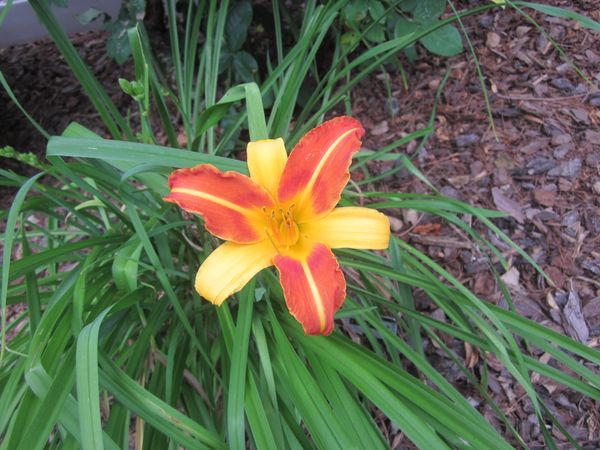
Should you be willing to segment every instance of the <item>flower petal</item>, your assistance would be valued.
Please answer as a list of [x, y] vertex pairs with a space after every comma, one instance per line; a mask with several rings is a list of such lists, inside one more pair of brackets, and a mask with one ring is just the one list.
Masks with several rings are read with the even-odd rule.
[[248, 142], [247, 148], [247, 162], [251, 179], [263, 187], [276, 199], [277, 189], [288, 157], [287, 156], [283, 139], [279, 138]]
[[221, 305], [226, 298], [241, 290], [251, 278], [263, 269], [272, 265], [272, 261], [276, 251], [270, 242], [267, 240], [251, 244], [239, 244], [231, 242], [224, 243], [211, 253], [198, 270], [195, 281], [195, 287], [198, 293], [213, 304]]
[[268, 192], [247, 177], [236, 172], [222, 172], [212, 165], [204, 164], [189, 168], [176, 170], [169, 178], [169, 185], [172, 192], [163, 200], [175, 203], [189, 212], [200, 214], [204, 219], [207, 230], [214, 235], [222, 239], [242, 243], [256, 242], [264, 239], [264, 228], [261, 207], [272, 207], [274, 203]]
[[280, 274], [280, 278], [289, 312], [303, 325], [306, 334], [329, 334], [334, 328], [334, 313], [340, 308], [344, 301], [346, 293], [346, 286], [343, 274], [333, 253], [324, 244], [305, 244], [309, 246], [303, 256], [276, 255], [273, 261]]
[[303, 224], [300, 230], [301, 234], [307, 236], [310, 240], [322, 243], [331, 248], [378, 249], [388, 249], [390, 234], [390, 225], [388, 217], [373, 209], [358, 207], [343, 207], [334, 209], [331, 213], [319, 220]]
[[295, 212], [295, 217], [298, 223], [302, 223], [317, 218], [321, 217], [331, 211], [338, 202], [342, 191], [349, 179], [349, 168], [353, 156], [360, 148], [364, 130], [358, 121], [350, 117], [341, 116], [325, 122], [305, 135], [291, 153], [282, 175], [278, 191], [278, 198], [281, 203], [292, 202], [296, 203]]

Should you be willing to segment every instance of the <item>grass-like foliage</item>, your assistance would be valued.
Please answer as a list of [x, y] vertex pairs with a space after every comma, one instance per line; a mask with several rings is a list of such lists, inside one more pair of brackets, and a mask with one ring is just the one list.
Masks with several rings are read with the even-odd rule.
[[[0, 440], [2, 449], [90, 449], [147, 448], [368, 449], [389, 448], [390, 440], [383, 432], [392, 421], [419, 449], [500, 449], [526, 446], [517, 429], [487, 390], [488, 357], [482, 358], [477, 376], [448, 342], [453, 339], [500, 362], [522, 389], [537, 418], [548, 448], [556, 448], [550, 428], [556, 428], [577, 445], [547, 408], [531, 378], [537, 373], [600, 402], [600, 378], [588, 366], [600, 364], [599, 352], [477, 297], [435, 261], [400, 239], [393, 238], [388, 252], [337, 251], [346, 276], [349, 292], [335, 332], [329, 337], [306, 336], [287, 310], [274, 270], [267, 269], [219, 309], [201, 299], [192, 287], [196, 269], [218, 243], [195, 218], [161, 200], [167, 192], [167, 175], [174, 169], [207, 162], [223, 170], [245, 171], [245, 164], [229, 156], [232, 149], [243, 149], [237, 138], [246, 125], [250, 136], [284, 137], [288, 150], [306, 131], [320, 122], [326, 113], [348, 101], [352, 86], [427, 34], [456, 20], [455, 16], [361, 50], [336, 44], [324, 69], [314, 61], [327, 35], [337, 42], [344, 31], [338, 18], [347, 2], [305, 2], [303, 22], [293, 24], [283, 2], [273, 2], [277, 58], [267, 64], [259, 83], [234, 84], [219, 100], [220, 51], [228, 21], [228, 2], [188, 2], [183, 29], [178, 29], [175, 0], [167, 1], [173, 72], [161, 71], [142, 25], [128, 31], [137, 79], [121, 82], [139, 108], [139, 130], [120, 114], [81, 60], [44, 0], [30, 1], [99, 112], [111, 141], [75, 123], [48, 142], [46, 162], [34, 162], [42, 171], [30, 179], [0, 169], [1, 183], [20, 187], [9, 210], [0, 213], [5, 225], [1, 266], [2, 350], [0, 365]], [[360, 185], [350, 185], [343, 195], [342, 204], [361, 203], [381, 210], [410, 209], [435, 215], [459, 228], [495, 262], [507, 266], [500, 250], [470, 226], [476, 220], [533, 263], [492, 221], [502, 215], [441, 196], [375, 192], [375, 185], [401, 167], [386, 173], [369, 173], [369, 160], [399, 160], [416, 176], [423, 177], [407, 158], [392, 151], [414, 138], [424, 142], [433, 129], [431, 125], [375, 152], [361, 152], [352, 167], [365, 173]], [[466, 376], [502, 426], [499, 431], [427, 360], [422, 340], [432, 340]], [[414, 292], [444, 311], [445, 321], [437, 320], [415, 309]], [[158, 145], [151, 117], [159, 119], [171, 147]], [[531, 349], [543, 349], [564, 371], [531, 356]], [[23, 303], [28, 307], [9, 323], [5, 317], [8, 306]], [[309, 75], [316, 85], [299, 107], [298, 98]], [[177, 119], [186, 132], [186, 149], [177, 149]], [[492, 4], [456, 14], [464, 16], [497, 6]], [[284, 45], [283, 30], [292, 30], [293, 43]], [[200, 32], [206, 37], [203, 47], [198, 46]], [[355, 32], [369, 33], [369, 26]]]

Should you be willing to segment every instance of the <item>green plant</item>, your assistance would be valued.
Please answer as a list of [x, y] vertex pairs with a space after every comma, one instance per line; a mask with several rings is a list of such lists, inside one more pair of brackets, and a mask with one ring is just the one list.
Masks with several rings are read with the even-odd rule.
[[130, 57], [131, 53], [127, 31], [129, 29], [144, 19], [146, 6], [145, 0], [123, 0], [116, 18], [112, 20], [106, 13], [96, 8], [91, 8], [78, 16], [79, 23], [87, 24], [93, 21], [102, 19], [104, 28], [108, 33], [106, 48], [108, 55], [114, 59], [118, 64], [122, 64]]
[[[429, 31], [418, 41], [431, 53], [443, 56], [454, 56], [463, 50], [462, 40], [459, 31], [451, 24], [441, 24], [439, 19], [448, 7], [445, 0], [401, 1], [351, 0], [343, 14], [345, 24], [350, 30], [341, 37], [345, 43], [351, 44], [358, 41], [361, 34], [361, 30], [365, 29], [364, 38], [371, 43], [378, 43], [390, 39], [405, 36], [423, 30]], [[405, 51], [413, 61], [416, 57], [416, 52], [414, 46], [409, 46]]]
[[[127, 31], [136, 68], [135, 80], [121, 82], [140, 110], [141, 126], [136, 130], [113, 106], [58, 27], [44, 1], [31, 0], [96, 107], [113, 139], [105, 139], [76, 123], [49, 140], [43, 171], [29, 179], [0, 169], [1, 183], [20, 187], [9, 210], [0, 212], [5, 224], [1, 270], [2, 346], [0, 365], [0, 448], [127, 448], [132, 438], [137, 448], [386, 448], [390, 445], [372, 414], [378, 410], [420, 448], [495, 448], [527, 447], [516, 426], [487, 392], [488, 359], [482, 360], [478, 379], [440, 333], [499, 360], [520, 386], [531, 405], [549, 448], [556, 446], [549, 426], [575, 441], [547, 408], [530, 377], [535, 372], [600, 402], [600, 377], [587, 366], [600, 364], [599, 352], [501, 308], [481, 300], [431, 258], [395, 237], [388, 252], [377, 254], [351, 250], [336, 252], [349, 274], [347, 303], [337, 316], [342, 329], [358, 330], [352, 340], [344, 331], [328, 337], [308, 337], [288, 314], [276, 275], [268, 269], [219, 309], [202, 300], [192, 288], [196, 268], [218, 244], [196, 216], [183, 215], [161, 199], [168, 193], [166, 178], [173, 169], [205, 163], [244, 174], [245, 164], [228, 156], [228, 149], [243, 149], [238, 140], [242, 126], [247, 126], [250, 140], [282, 136], [289, 147], [333, 109], [343, 104], [355, 84], [427, 34], [425, 29], [378, 44], [355, 55], [339, 44], [332, 52], [331, 64], [323, 70], [313, 62], [330, 29], [347, 2], [307, 3], [292, 46], [284, 47], [283, 32], [290, 14], [283, 3], [273, 2], [277, 55], [260, 82], [233, 85], [220, 97], [220, 59], [229, 11], [228, 2], [201, 2], [205, 9], [188, 6], [184, 31], [177, 32], [175, 1], [167, 1], [174, 79], [163, 73], [151, 50], [143, 24]], [[535, 262], [505, 236], [492, 220], [503, 215], [440, 196], [378, 192], [376, 183], [397, 171], [371, 172], [369, 161], [399, 161], [420, 179], [427, 180], [405, 156], [393, 150], [415, 138], [423, 143], [433, 131], [434, 114], [427, 126], [379, 150], [358, 152], [353, 168], [365, 177], [345, 190], [341, 203], [347, 205], [363, 202], [376, 209], [410, 209], [432, 214], [462, 230], [492, 259], [505, 269], [509, 265], [497, 247], [471, 227], [471, 219], [480, 223], [535, 266]], [[502, 436], [429, 361], [423, 350], [423, 337], [433, 340], [467, 377], [505, 429]], [[445, 312], [446, 320], [437, 320], [415, 308], [414, 291]], [[300, 109], [297, 100], [306, 78], [315, 76], [316, 88]], [[150, 117], [154, 114], [165, 131], [170, 147], [159, 145]], [[567, 370], [541, 363], [529, 350], [535, 346]], [[28, 308], [9, 323], [6, 315], [7, 305], [26, 303]], [[186, 130], [186, 149], [177, 149], [177, 125]], [[275, 100], [265, 112], [262, 100], [270, 95]], [[399, 330], [390, 330], [386, 316], [391, 316]], [[207, 38], [201, 49], [197, 43], [201, 31]], [[495, 7], [488, 4], [460, 16]], [[21, 157], [10, 148], [5, 156]]]
[[224, 38], [224, 43], [219, 64], [219, 73], [228, 72], [228, 79], [233, 78], [234, 82], [248, 82], [255, 81], [255, 75], [258, 70], [258, 64], [251, 54], [241, 49], [247, 37], [249, 27], [252, 20], [252, 4], [248, 1], [240, 1], [233, 4], [231, 9], [228, 14], [225, 29]]

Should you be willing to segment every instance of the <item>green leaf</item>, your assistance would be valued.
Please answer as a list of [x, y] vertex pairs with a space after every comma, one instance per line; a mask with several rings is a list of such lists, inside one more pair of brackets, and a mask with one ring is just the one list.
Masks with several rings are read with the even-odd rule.
[[120, 87], [123, 92], [128, 95], [133, 96], [133, 90], [132, 83], [128, 80], [123, 78], [119, 78], [118, 81]]
[[397, 21], [394, 30], [394, 37], [397, 38], [416, 32], [419, 28], [419, 26], [416, 22], [407, 20], [407, 19], [400, 17]]
[[250, 82], [254, 80], [254, 75], [258, 70], [258, 64], [254, 58], [248, 53], [244, 51], [242, 51], [235, 54], [233, 60], [233, 66], [236, 74], [242, 82]]
[[[81, 441], [82, 439], [79, 421], [78, 406], [73, 396], [69, 395], [66, 400], [59, 417], [60, 423], [76, 440]], [[37, 397], [43, 398], [46, 397], [51, 386], [52, 379], [50, 377], [41, 366], [38, 366], [28, 371], [27, 378], [28, 385]], [[105, 450], [118, 450], [119, 448], [107, 434], [103, 432], [103, 442]], [[60, 381], [64, 384], [64, 380]]]
[[100, 17], [106, 18], [108, 16], [104, 12], [98, 9], [94, 8], [90, 8], [82, 13], [75, 16], [77, 20], [80, 24], [85, 25], [89, 24], [94, 21]]
[[[399, 17], [395, 24], [394, 31], [394, 37], [399, 38], [403, 36], [406, 36], [418, 31], [419, 25], [414, 21], [410, 21], [402, 17]], [[417, 57], [415, 45], [410, 45], [404, 49], [404, 53], [406, 54], [409, 61], [414, 62]]]
[[225, 35], [229, 49], [233, 52], [240, 50], [246, 40], [248, 29], [252, 20], [253, 13], [251, 3], [248, 1], [242, 1], [234, 4], [228, 14], [225, 29]]
[[[235, 406], [244, 398], [244, 406], [248, 422], [256, 448], [268, 450], [275, 450], [284, 446], [276, 444], [275, 440], [281, 440], [281, 425], [278, 417], [267, 417], [266, 409], [270, 406], [268, 400], [261, 397], [252, 371], [244, 369], [246, 377], [235, 373], [241, 365], [248, 364], [250, 356], [247, 351], [247, 345], [243, 343], [249, 338], [244, 329], [246, 325], [240, 328], [235, 327], [227, 303], [217, 310], [227, 353], [230, 354], [231, 366], [230, 370], [229, 397], [227, 401], [228, 415], [227, 425], [230, 430], [236, 427], [235, 423], [243, 419], [243, 411]], [[242, 304], [251, 302], [252, 306], [248, 305], [240, 306], [238, 314], [238, 327], [251, 319], [253, 306], [253, 299], [256, 295], [256, 290], [246, 287], [240, 295]], [[243, 440], [239, 437], [240, 430], [236, 428], [230, 436], [232, 437], [228, 447], [243, 445]], [[245, 351], [239, 348], [240, 344], [246, 347]], [[229, 416], [231, 410], [233, 415]]]
[[340, 43], [343, 49], [349, 51], [355, 47], [360, 41], [361, 34], [355, 31], [349, 31], [345, 33], [340, 37]]
[[515, 1], [514, 5], [523, 5], [541, 12], [545, 14], [557, 17], [571, 19], [577, 21], [583, 26], [596, 31], [600, 31], [600, 23], [588, 17], [582, 15], [570, 10], [553, 6], [536, 3], [520, 1]]
[[29, 0], [29, 4], [35, 12], [40, 22], [43, 23], [71, 69], [100, 115], [113, 137], [120, 138], [123, 132], [127, 135], [131, 137], [131, 131], [128, 125], [108, 95], [106, 91], [98, 81], [86, 65], [77, 51], [69, 39], [68, 36], [54, 15], [50, 7], [45, 0]]
[[118, 243], [123, 240], [123, 236], [119, 235], [114, 235], [110, 236], [95, 237], [62, 245], [56, 248], [52, 248], [36, 253], [25, 259], [17, 260], [11, 264], [10, 279], [16, 278], [49, 263], [56, 262], [69, 261], [75, 259], [74, 252], [84, 249], [90, 248], [94, 246], [108, 246], [111, 244]]
[[[448, 449], [449, 446], [445, 444], [425, 417], [420, 417], [417, 411], [408, 400], [395, 395], [382, 381], [377, 378], [373, 363], [366, 358], [360, 358], [347, 352], [339, 345], [340, 339], [336, 337], [321, 339], [321, 337], [307, 337], [300, 332], [298, 326], [294, 323], [294, 327], [287, 326], [285, 330], [301, 343], [303, 347], [320, 357], [321, 362], [328, 365], [353, 384], [372, 402], [397, 424], [408, 437], [421, 448], [428, 449]], [[352, 351], [361, 352], [356, 347]], [[331, 355], [336, 355], [334, 360]], [[406, 384], [405, 389], [410, 388]]]
[[367, 16], [369, 11], [368, 9], [369, 5], [367, 0], [352, 0], [346, 4], [342, 11], [345, 23], [352, 28], [356, 28], [360, 22], [364, 20]]
[[422, 0], [403, 0], [405, 1], [401, 1], [399, 6], [402, 10], [403, 11], [408, 12], [412, 12], [418, 5]]
[[277, 372], [276, 381], [282, 384], [278, 389], [282, 389], [286, 386], [294, 406], [302, 416], [304, 424], [319, 448], [330, 449], [345, 449], [350, 448], [349, 439], [343, 428], [338, 416], [336, 416], [313, 376], [309, 368], [294, 350], [289, 341], [289, 333], [285, 333], [275, 317], [273, 317], [273, 330], [275, 334], [275, 348], [276, 355], [273, 359], [273, 363]]
[[370, 17], [375, 21], [379, 21], [380, 23], [384, 23], [385, 19], [384, 15], [385, 11], [385, 7], [380, 1], [376, 0], [369, 0], [368, 7]]
[[[210, 128], [214, 126], [225, 117], [231, 105], [245, 99], [248, 113], [248, 122], [251, 136], [251, 140], [268, 139], [268, 134], [264, 116], [264, 112], [262, 104], [262, 97], [260, 91], [255, 83], [245, 83], [231, 88], [225, 93], [218, 103], [203, 111], [196, 119], [196, 125], [200, 135]], [[199, 141], [199, 137], [193, 144], [193, 148], [197, 148]], [[246, 173], [246, 168], [237, 170]], [[220, 158], [223, 160], [234, 161], [226, 158]]]
[[111, 308], [109, 307], [102, 312], [92, 323], [83, 328], [77, 340], [76, 355], [76, 372], [78, 407], [81, 431], [81, 442], [83, 450], [103, 450], [100, 408], [99, 377], [98, 372], [98, 338], [101, 324]]
[[462, 52], [463, 48], [462, 40], [459, 32], [453, 25], [446, 25], [440, 28], [439, 28], [420, 39], [420, 41], [427, 50], [437, 55], [444, 56], [454, 56]]
[[[25, 277], [25, 280], [27, 292], [27, 301], [29, 318], [30, 332], [33, 335], [39, 323], [42, 312], [40, 304], [40, 294], [36, 275], [32, 272], [28, 272]], [[31, 255], [30, 245], [26, 235], [25, 227], [22, 227], [22, 238], [21, 240], [23, 248], [23, 257], [26, 258]]]
[[416, 61], [418, 56], [416, 48], [413, 44], [412, 46], [407, 47], [404, 51], [405, 54], [408, 60], [412, 63]]
[[246, 165], [242, 162], [237, 160], [167, 147], [148, 144], [121, 141], [86, 138], [74, 138], [54, 136], [49, 140], [47, 148], [46, 156], [65, 156], [100, 159], [108, 162], [115, 161], [122, 161], [131, 162], [139, 165], [144, 164], [153, 164], [167, 167], [182, 168], [204, 163], [212, 164], [225, 171], [230, 170], [247, 173]]
[[127, 27], [120, 22], [113, 24], [108, 24], [106, 27], [110, 34], [106, 44], [107, 53], [120, 65], [126, 61], [131, 54], [131, 49], [128, 36], [126, 31]]
[[246, 380], [246, 371], [248, 363], [248, 350], [254, 300], [255, 281], [253, 280], [244, 287], [242, 292], [239, 296], [240, 300], [240, 304], [232, 349], [231, 350], [231, 368], [229, 384], [229, 394], [227, 404], [227, 424], [229, 440], [229, 448], [243, 450], [246, 448], [245, 441], [245, 432], [244, 411]]
[[393, 37], [396, 22], [403, 17], [394, 10], [388, 12], [385, 18], [386, 33]]
[[6, 345], [6, 324], [7, 314], [6, 305], [13, 244], [17, 229], [16, 227], [17, 219], [26, 196], [33, 185], [45, 172], [41, 172], [28, 180], [19, 190], [14, 198], [7, 218], [2, 257], [0, 293], [1, 335], [0, 365], [2, 364]]
[[103, 387], [113, 394], [116, 399], [147, 422], [181, 445], [186, 448], [203, 449], [208, 448], [223, 449], [227, 448], [217, 434], [201, 426], [197, 423], [142, 387], [132, 379], [108, 358], [100, 353], [99, 358], [101, 364], [100, 381]]
[[221, 50], [219, 57], [219, 75], [225, 72], [232, 67], [233, 63], [234, 56], [235, 54], [229, 50], [228, 46], [224, 45]]
[[376, 42], [382, 42], [386, 39], [385, 32], [385, 27], [379, 23], [375, 23], [369, 29], [365, 36], [369, 41]]
[[134, 237], [132, 241], [118, 251], [115, 255], [112, 266], [112, 272], [113, 278], [118, 289], [127, 292], [131, 292], [137, 288], [138, 280], [138, 273], [139, 259], [141, 254], [142, 246], [138, 239]]
[[[34, 417], [30, 418], [28, 422], [28, 426], [18, 448], [29, 449], [33, 449], [42, 448], [58, 419], [74, 382], [74, 374], [72, 369], [74, 361], [74, 352], [70, 351], [62, 362], [62, 365], [52, 380], [51, 384], [45, 396], [41, 398], [41, 405]], [[29, 384], [34, 382], [30, 376], [30, 372], [43, 371], [42, 366], [38, 365], [32, 368], [25, 373], [25, 380]]]
[[420, 22], [428, 22], [433, 21], [439, 18], [444, 12], [446, 8], [446, 0], [421, 0], [413, 10], [413, 18]]
[[127, 7], [127, 10], [130, 16], [130, 18], [138, 20], [143, 20], [146, 6], [146, 0], [127, 0], [125, 3]]

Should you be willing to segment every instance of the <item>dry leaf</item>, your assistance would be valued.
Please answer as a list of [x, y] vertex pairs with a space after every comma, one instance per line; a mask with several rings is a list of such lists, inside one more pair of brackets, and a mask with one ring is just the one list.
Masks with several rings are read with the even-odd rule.
[[569, 335], [583, 343], [586, 343], [589, 337], [589, 330], [581, 310], [581, 301], [576, 291], [575, 291], [571, 285], [571, 289], [569, 293], [568, 300], [563, 310], [564, 317], [566, 321], [565, 328]]
[[430, 224], [425, 224], [416, 226], [412, 231], [412, 233], [425, 235], [432, 234], [438, 235], [441, 231], [441, 224], [433, 223], [428, 223]]
[[550, 191], [539, 188], [533, 191], [533, 196], [536, 202], [541, 205], [550, 207], [554, 206], [556, 199], [556, 191]]
[[519, 278], [520, 280], [520, 273], [515, 267], [511, 267], [506, 273], [501, 276], [501, 278], [508, 288], [512, 288], [515, 290], [520, 290]]
[[522, 207], [520, 204], [504, 195], [500, 189], [493, 187], [492, 190], [492, 196], [497, 208], [511, 215], [518, 223], [523, 223], [525, 218]]
[[468, 369], [471, 369], [475, 367], [479, 360], [479, 355], [477, 349], [467, 342], [464, 343], [465, 347], [465, 364]]
[[373, 128], [371, 129], [370, 133], [375, 136], [383, 135], [384, 134], [388, 132], [389, 130], [388, 122], [384, 120], [377, 125]]

